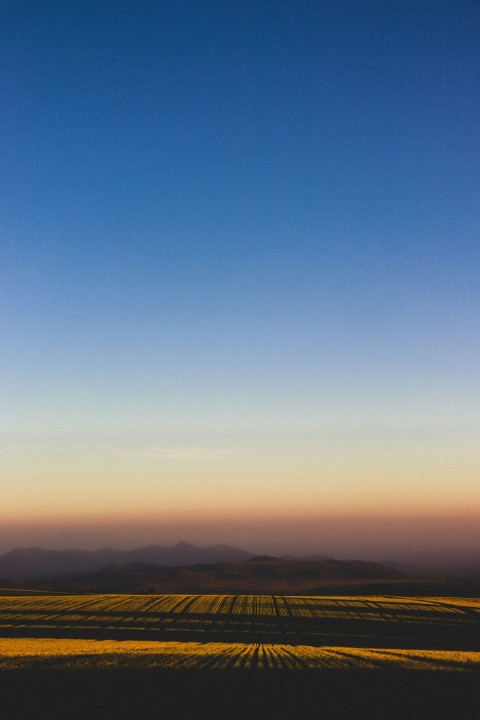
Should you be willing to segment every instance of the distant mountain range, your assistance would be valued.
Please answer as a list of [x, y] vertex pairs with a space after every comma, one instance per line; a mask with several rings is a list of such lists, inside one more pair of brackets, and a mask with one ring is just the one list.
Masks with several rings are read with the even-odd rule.
[[111, 549], [100, 549], [95, 551], [79, 550], [45, 550], [38, 547], [24, 548], [17, 548], [0, 556], [0, 578], [41, 578], [68, 573], [82, 573], [96, 571], [111, 565], [123, 566], [132, 563], [144, 563], [159, 566], [173, 566], [177, 567], [222, 562], [239, 562], [249, 559], [254, 554], [243, 550], [225, 545], [217, 545], [204, 548], [182, 542], [170, 547], [151, 545], [139, 549], [126, 551]]
[[185, 543], [180, 543], [172, 547], [164, 547], [153, 545], [130, 551], [108, 549], [93, 551], [70, 551], [44, 550], [40, 548], [18, 548], [0, 556], [0, 584], [4, 587], [19, 587], [72, 592], [188, 593], [243, 592], [292, 594], [318, 591], [333, 585], [348, 585], [352, 583], [382, 581], [396, 582], [404, 576], [398, 571], [373, 562], [336, 560], [322, 556], [299, 559], [290, 557], [258, 556], [237, 548], [221, 545], [203, 548]]
[[375, 562], [338, 560], [322, 555], [305, 557], [256, 555], [242, 549], [225, 545], [201, 547], [181, 542], [171, 547], [151, 545], [134, 550], [99, 549], [94, 551], [80, 550], [47, 550], [36, 547], [15, 549], [0, 556], [0, 588], [21, 588], [25, 591], [36, 590], [59, 592], [192, 593], [352, 594], [453, 595], [477, 596], [480, 592], [480, 569], [463, 576], [458, 572], [452, 575], [420, 573], [406, 566], [383, 565]]

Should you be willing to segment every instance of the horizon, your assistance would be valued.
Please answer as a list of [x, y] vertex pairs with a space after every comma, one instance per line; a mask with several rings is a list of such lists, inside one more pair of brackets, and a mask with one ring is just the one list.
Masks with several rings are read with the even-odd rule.
[[156, 536], [159, 541], [224, 542], [274, 550], [285, 546], [344, 557], [354, 551], [366, 558], [396, 557], [462, 558], [480, 552], [480, 297], [478, 88], [480, 4], [466, 2], [289, 0], [137, 3], [87, 0], [78, 5], [42, 0], [5, 6], [0, 27], [3, 85], [0, 278], [2, 343], [0, 429], [0, 549], [19, 538], [53, 542], [107, 538], [119, 544]]
[[234, 522], [197, 522], [188, 528], [183, 524], [154, 522], [130, 523], [114, 521], [110, 523], [62, 524], [46, 524], [42, 526], [4, 526], [0, 528], [0, 554], [19, 548], [39, 547], [46, 550], [93, 550], [107, 549], [132, 550], [149, 545], [169, 547], [184, 543], [200, 547], [226, 545], [257, 554], [305, 556], [323, 555], [340, 560], [357, 560], [399, 563], [415, 566], [429, 566], [433, 568], [478, 566], [480, 562], [480, 531], [477, 514], [473, 513], [467, 516], [394, 517], [344, 518], [339, 522], [338, 518], [280, 519], [269, 523], [241, 520]]

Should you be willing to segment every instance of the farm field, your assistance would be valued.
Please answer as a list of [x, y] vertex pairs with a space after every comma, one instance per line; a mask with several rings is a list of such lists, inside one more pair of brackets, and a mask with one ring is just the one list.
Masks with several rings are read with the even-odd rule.
[[84, 719], [163, 718], [272, 718], [289, 720], [298, 717], [335, 718], [473, 718], [480, 712], [480, 600], [476, 598], [318, 597], [254, 595], [35, 595], [13, 594], [0, 596], [0, 696], [3, 720], [54, 718]]
[[0, 639], [0, 670], [10, 669], [33, 668], [43, 665], [52, 669], [71, 668], [81, 669], [124, 668], [175, 670], [195, 670], [199, 669], [226, 670], [377, 670], [383, 668], [428, 671], [463, 671], [480, 673], [480, 652], [467, 651], [419, 650], [334, 647], [319, 647], [300, 645], [207, 642], [143, 641], [123, 641], [15, 638], [11, 639]]
[[324, 646], [371, 647], [476, 651], [480, 649], [480, 600], [459, 598], [341, 597], [320, 597], [253, 595], [61, 595], [11, 596], [0, 597], [0, 637], [46, 637], [121, 640], [167, 640], [203, 642], [241, 642], [245, 643]]

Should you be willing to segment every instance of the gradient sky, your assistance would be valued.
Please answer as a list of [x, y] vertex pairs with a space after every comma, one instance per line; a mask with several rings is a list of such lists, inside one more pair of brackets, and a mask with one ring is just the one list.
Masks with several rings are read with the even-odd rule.
[[[224, 540], [268, 545], [268, 527], [277, 538], [285, 527], [298, 545], [295, 529], [319, 519], [354, 518], [367, 531], [371, 519], [438, 517], [435, 543], [454, 516], [460, 529], [466, 517], [480, 519], [480, 212], [480, 4], [475, 1], [207, 0], [11, 1], [0, 9], [1, 138], [0, 215], [1, 340], [0, 391], [0, 518], [5, 528], [120, 523], [159, 523], [158, 540], [220, 539], [191, 529], [222, 523]], [[303, 546], [322, 552], [321, 528]]]

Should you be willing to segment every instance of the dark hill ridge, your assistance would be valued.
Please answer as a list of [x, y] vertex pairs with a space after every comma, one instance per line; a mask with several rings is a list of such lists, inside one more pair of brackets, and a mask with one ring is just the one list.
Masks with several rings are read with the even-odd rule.
[[331, 580], [364, 579], [393, 579], [403, 577], [399, 572], [377, 563], [357, 560], [351, 561], [345, 561], [332, 559], [318, 560], [286, 559], [267, 556], [256, 556], [242, 563], [238, 563], [233, 566], [237, 573], [257, 576], [285, 578], [295, 578]]
[[106, 567], [92, 572], [60, 574], [46, 578], [33, 578], [29, 581], [38, 589], [73, 592], [180, 593], [251, 593], [299, 594], [320, 592], [332, 585], [348, 585], [353, 583], [396, 582], [404, 576], [396, 571], [373, 562], [328, 560], [321, 561], [284, 559], [270, 556], [259, 556], [236, 562], [218, 562], [185, 566], [161, 566], [147, 562], [132, 561], [121, 564], [110, 564]]
[[152, 545], [129, 551], [110, 549], [102, 549], [94, 551], [78, 550], [45, 550], [38, 547], [26, 548], [17, 548], [0, 556], [0, 578], [40, 578], [69, 573], [84, 573], [99, 570], [109, 565], [123, 565], [134, 562], [153, 564], [157, 566], [183, 566], [221, 562], [237, 562], [246, 560], [254, 554], [240, 549], [223, 545], [219, 545], [203, 548], [182, 542], [170, 547]]

